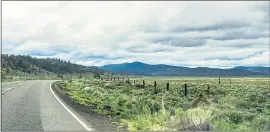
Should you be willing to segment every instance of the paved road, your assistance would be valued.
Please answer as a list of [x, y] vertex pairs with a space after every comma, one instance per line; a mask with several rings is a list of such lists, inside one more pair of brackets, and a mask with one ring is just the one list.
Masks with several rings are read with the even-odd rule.
[[[39, 80], [37, 81], [30, 81], [10, 83], [11, 84], [3, 83], [2, 86], [2, 91], [10, 87], [14, 87], [14, 88], [5, 92], [2, 96], [2, 112], [1, 110], [2, 118], [2, 131], [86, 131], [86, 129], [65, 109], [58, 101], [52, 93], [50, 89], [50, 84], [54, 81], [45, 81]], [[16, 86], [19, 84], [17, 88]]]
[[6, 89], [11, 89], [15, 87], [19, 86], [26, 83], [26, 81], [16, 81], [12, 82], [3, 82], [2, 85], [1, 89], [2, 87], [2, 92], [8, 90]]

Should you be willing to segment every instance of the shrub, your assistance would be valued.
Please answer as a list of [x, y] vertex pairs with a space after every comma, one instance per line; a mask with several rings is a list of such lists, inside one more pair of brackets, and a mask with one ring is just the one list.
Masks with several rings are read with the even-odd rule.
[[85, 87], [85, 89], [84, 90], [86, 95], [90, 95], [93, 94], [93, 89], [92, 91], [91, 87]]
[[130, 80], [125, 80], [125, 83], [130, 84], [131, 84]]
[[143, 84], [135, 84], [135, 87], [139, 88], [143, 88], [144, 87]]
[[[212, 101], [206, 107], [199, 103], [197, 108], [191, 108], [190, 105], [191, 101], [199, 94], [206, 89], [201, 82], [190, 82], [191, 87], [188, 88], [189, 94], [184, 96], [182, 84], [185, 84], [179, 81], [170, 82], [171, 86], [169, 91], [166, 91], [166, 83], [169, 81], [159, 81], [156, 89], [150, 85], [146, 85], [144, 90], [142, 83], [131, 85], [118, 81], [107, 81], [94, 79], [90, 80], [80, 79], [76, 79], [71, 82], [65, 81], [66, 85], [66, 90], [70, 92], [74, 99], [82, 104], [93, 106], [96, 112], [101, 114], [114, 116], [122, 119], [123, 127], [129, 130], [170, 130], [212, 130], [217, 131], [240, 130], [269, 130], [269, 121], [262, 117], [266, 117], [270, 112], [267, 108], [268, 107], [267, 98], [264, 93], [267, 89], [266, 86], [268, 83], [262, 86], [240, 84], [242, 85], [226, 85], [220, 84], [215, 88], [211, 86], [210, 95], [204, 97]], [[148, 79], [143, 79], [147, 82], [144, 84], [150, 84]]]
[[111, 89], [113, 88], [113, 84], [109, 83], [108, 83], [104, 84], [105, 89], [106, 88]]
[[85, 94], [88, 95], [93, 95], [97, 96], [104, 92], [102, 88], [96, 86], [93, 86], [89, 87], [85, 87], [84, 90]]
[[94, 73], [94, 74], [93, 78], [100, 79], [100, 75], [98, 73]]

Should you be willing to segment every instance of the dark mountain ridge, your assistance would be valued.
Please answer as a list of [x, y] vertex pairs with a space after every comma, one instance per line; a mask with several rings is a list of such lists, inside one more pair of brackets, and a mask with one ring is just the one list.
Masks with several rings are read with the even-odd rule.
[[270, 67], [250, 67], [242, 66], [238, 66], [231, 69], [237, 70], [248, 71], [254, 72], [258, 72], [269, 73], [270, 71]]
[[210, 68], [206, 67], [201, 67], [193, 68], [178, 66], [165, 65], [165, 64], [152, 65], [139, 62], [135, 61], [137, 62], [118, 64], [113, 64], [101, 66], [100, 68], [108, 70], [115, 72], [119, 72], [133, 74], [139, 75], [154, 76], [207, 76], [211, 77], [212, 76], [269, 76], [269, 67], [237, 67], [229, 69]]

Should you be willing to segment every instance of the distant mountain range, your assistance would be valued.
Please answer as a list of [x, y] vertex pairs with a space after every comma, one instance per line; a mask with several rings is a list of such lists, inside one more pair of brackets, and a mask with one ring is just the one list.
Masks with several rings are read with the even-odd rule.
[[221, 69], [215, 68], [201, 67], [193, 68], [177, 66], [165, 65], [164, 64], [154, 65], [147, 64], [140, 62], [131, 62], [133, 63], [113, 64], [106, 65], [99, 67], [105, 70], [107, 70], [115, 72], [125, 73], [135, 75], [156, 76], [206, 76], [210, 77], [215, 76], [240, 76], [238, 77], [245, 76], [269, 76], [269, 69], [270, 67], [246, 67], [242, 66], [236, 67], [229, 69]]
[[269, 73], [270, 72], [270, 68], [268, 67], [252, 67], [238, 66], [239, 67], [235, 67], [231, 69], [238, 70], [247, 71], [256, 72]]

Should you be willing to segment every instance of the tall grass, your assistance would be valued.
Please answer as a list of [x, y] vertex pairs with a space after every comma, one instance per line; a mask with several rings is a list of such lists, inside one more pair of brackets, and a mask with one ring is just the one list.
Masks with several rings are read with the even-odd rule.
[[[266, 95], [268, 86], [267, 82], [259, 81], [260, 82], [237, 84], [224, 84], [216, 85], [216, 83], [207, 82], [203, 82], [194, 80], [188, 84], [188, 96], [184, 96], [183, 89], [183, 84], [187, 83], [187, 82], [176, 80], [170, 80], [170, 89], [166, 91], [166, 84], [169, 80], [158, 80], [156, 89], [154, 88], [153, 79], [145, 79], [145, 89], [137, 85], [143, 81], [138, 79], [135, 84], [122, 81], [110, 81], [91, 79], [85, 79], [65, 81], [63, 84], [64, 89], [68, 92], [75, 101], [87, 106], [96, 106], [93, 110], [101, 114], [107, 115], [111, 117], [117, 117], [121, 119], [119, 130], [123, 130], [127, 129], [132, 131], [141, 130], [161, 131], [162, 130], [170, 131], [191, 130], [212, 130], [216, 131], [245, 130], [252, 130], [256, 131], [269, 130], [269, 109], [267, 112], [267, 100]], [[200, 101], [196, 107], [191, 107], [190, 102], [201, 93], [210, 103], [209, 105]], [[211, 86], [210, 92], [208, 94], [207, 90], [206, 83]]]

